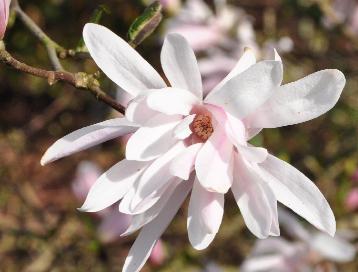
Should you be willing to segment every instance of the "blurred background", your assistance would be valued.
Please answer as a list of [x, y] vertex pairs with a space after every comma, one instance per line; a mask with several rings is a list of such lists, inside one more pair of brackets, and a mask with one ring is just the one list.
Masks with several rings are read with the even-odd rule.
[[[283, 237], [258, 242], [245, 226], [238, 209], [230, 194], [225, 205], [225, 217], [219, 233], [210, 247], [200, 253], [192, 249], [187, 238], [186, 225], [186, 206], [180, 211], [156, 247], [143, 271], [204, 271], [209, 272], [234, 271], [358, 271], [358, 260], [355, 256], [358, 238], [358, 42], [358, 2], [351, 0], [242, 0], [238, 1], [162, 0], [164, 18], [158, 29], [136, 49], [161, 73], [159, 58], [162, 41], [166, 33], [178, 32], [184, 35], [195, 50], [203, 77], [205, 90], [209, 90], [222, 79], [235, 64], [245, 47], [251, 47], [260, 59], [270, 58], [275, 47], [283, 58], [285, 83], [295, 80], [315, 71], [328, 68], [338, 68], [346, 74], [347, 84], [340, 100], [333, 110], [321, 117], [307, 123], [278, 129], [268, 129], [252, 140], [253, 144], [266, 147], [270, 152], [286, 160], [314, 180], [333, 208], [339, 231], [336, 239], [323, 238], [305, 222], [288, 214], [281, 219]], [[126, 227], [130, 219], [111, 208], [96, 214], [81, 213], [77, 210], [98, 175], [123, 157], [123, 141], [118, 139], [61, 160], [42, 168], [39, 162], [45, 150], [57, 139], [74, 130], [116, 115], [109, 107], [97, 101], [88, 93], [60, 83], [50, 87], [45, 80], [16, 72], [1, 64], [0, 70], [0, 271], [119, 271], [136, 234], [122, 239], [119, 235]], [[129, 26], [151, 1], [91, 0], [28, 0], [19, 2], [23, 9], [48, 35], [65, 48], [74, 48], [79, 42], [84, 24], [89, 21], [95, 9], [104, 4], [106, 9], [100, 22], [125, 39]], [[11, 18], [4, 42], [8, 50], [18, 59], [35, 66], [51, 69], [45, 48], [19, 21]], [[71, 72], [84, 71], [92, 73], [98, 69], [91, 59], [68, 58], [62, 61], [65, 68]], [[104, 90], [125, 104], [127, 98], [103, 74], [100, 79]]]

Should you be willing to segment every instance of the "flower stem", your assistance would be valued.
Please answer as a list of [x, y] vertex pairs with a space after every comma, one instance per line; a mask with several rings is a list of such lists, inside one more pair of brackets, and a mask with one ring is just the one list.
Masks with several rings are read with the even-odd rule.
[[101, 88], [99, 82], [94, 75], [89, 74], [82, 72], [72, 73], [65, 71], [51, 71], [38, 68], [28, 65], [16, 59], [8, 52], [7, 52], [3, 43], [0, 43], [0, 61], [15, 69], [38, 77], [47, 79], [49, 85], [52, 85], [59, 81], [61, 81], [71, 85], [79, 89], [87, 90], [95, 96], [99, 100], [103, 102], [124, 115], [125, 109], [123, 106], [119, 104], [111, 97], [106, 94]]

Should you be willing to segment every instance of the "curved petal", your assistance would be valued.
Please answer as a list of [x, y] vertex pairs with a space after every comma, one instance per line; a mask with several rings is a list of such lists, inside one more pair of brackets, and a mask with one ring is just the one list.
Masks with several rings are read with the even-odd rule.
[[355, 246], [342, 239], [338, 237], [331, 237], [322, 233], [317, 233], [310, 238], [310, 244], [312, 248], [316, 251], [324, 258], [332, 261], [341, 263], [353, 261], [356, 255], [356, 250]]
[[269, 154], [268, 158], [262, 163], [258, 165], [261, 175], [271, 188], [279, 202], [283, 204], [305, 219], [320, 230], [324, 231], [333, 236], [336, 230], [336, 222], [332, 211], [327, 201], [313, 182], [291, 165]]
[[[126, 107], [125, 115], [128, 120], [134, 123], [138, 124], [142, 126], [144, 125], [148, 125], [148, 121], [155, 117], [158, 113], [158, 112], [148, 107], [147, 102], [147, 95], [151, 93], [153, 91], [149, 90], [145, 94], [137, 96], [137, 97], [130, 101], [127, 108]], [[154, 126], [159, 124], [153, 123], [153, 127]]]
[[232, 183], [232, 171], [231, 162], [233, 150], [233, 146], [226, 136], [224, 132], [219, 128], [213, 131], [214, 132], [208, 140], [204, 144], [198, 153], [196, 159], [195, 164], [195, 168], [198, 179], [202, 186], [209, 191], [221, 193], [226, 193], [229, 189]]
[[224, 194], [216, 193], [207, 191], [204, 187], [201, 186], [197, 179], [195, 179], [189, 205], [187, 224], [188, 232], [189, 239], [192, 245], [195, 249], [200, 250], [204, 249], [211, 243], [215, 236], [218, 231], [221, 224], [223, 214], [224, 198]]
[[0, 40], [2, 40], [4, 36], [8, 22], [9, 14], [9, 9], [11, 1], [12, 0], [2, 0], [0, 4]]
[[231, 188], [237, 203], [247, 226], [252, 233], [260, 239], [267, 238], [270, 234], [271, 227], [273, 220], [273, 208], [277, 201], [272, 191], [255, 171], [251, 165], [237, 155], [235, 160], [234, 171], [235, 180], [234, 181]]
[[128, 256], [125, 261], [122, 272], [138, 272], [144, 265], [146, 261], [149, 257], [152, 250], [156, 243], [171, 221], [179, 209], [189, 192], [192, 187], [192, 182], [184, 182], [182, 188], [175, 193], [166, 206], [157, 217], [143, 228], [129, 252]]
[[256, 59], [254, 51], [248, 48], [249, 49], [245, 49], [243, 54], [235, 66], [229, 74], [210, 92], [214, 93], [221, 89], [227, 82], [250, 67], [256, 63]]
[[117, 137], [125, 135], [133, 132], [137, 130], [137, 125], [130, 122], [124, 118], [116, 118], [82, 128], [71, 133], [65, 136], [54, 143], [46, 152], [43, 156], [41, 160], [41, 165], [44, 165], [64, 157], [83, 150]]
[[141, 228], [156, 218], [163, 209], [172, 199], [177, 197], [182, 194], [183, 189], [187, 188], [188, 186], [179, 181], [167, 188], [160, 199], [149, 209], [143, 213], [134, 215], [132, 216], [132, 220], [128, 228], [121, 236], [127, 236], [133, 233]]
[[243, 72], [226, 82], [219, 90], [214, 93], [211, 93], [206, 97], [205, 102], [213, 104], [221, 107], [238, 119], [241, 119], [254, 111], [271, 97], [275, 88], [276, 88], [281, 84], [282, 78], [282, 66], [281, 62], [273, 61], [262, 61], [253, 65]]
[[90, 23], [85, 25], [83, 32], [83, 37], [86, 45], [92, 57], [101, 70], [114, 82], [126, 91], [134, 96], [135, 96], [148, 89], [155, 89], [167, 87], [166, 86], [165, 82], [149, 63], [142, 58], [136, 51], [121, 38], [105, 27], [100, 25]]
[[193, 51], [188, 43], [185, 38], [178, 34], [168, 34], [164, 42], [161, 54], [161, 59], [162, 67], [166, 76], [173, 87], [175, 87], [190, 91], [194, 95], [201, 100], [202, 98], [202, 84], [201, 77], [199, 69], [195, 55]]
[[[163, 154], [171, 148], [178, 140], [174, 136], [173, 130], [179, 123], [182, 117], [178, 116], [168, 116], [163, 114], [159, 114], [149, 120], [144, 127], [139, 128], [130, 138], [127, 143], [126, 148], [126, 158], [130, 160], [147, 161], [152, 160], [158, 157]], [[155, 126], [151, 125], [155, 123]]]
[[79, 210], [87, 212], [96, 212], [108, 207], [114, 203], [120, 200], [130, 189], [141, 174], [147, 165], [147, 163], [139, 162], [135, 161], [131, 161], [124, 159], [112, 167], [106, 172], [99, 177], [95, 183], [91, 188], [83, 205]]
[[170, 115], [180, 114], [181, 115], [188, 115], [192, 109], [192, 107], [201, 102], [198, 98], [189, 92], [185, 90], [173, 88], [166, 88], [150, 93], [147, 97], [147, 103], [150, 108], [159, 112]]
[[135, 195], [132, 200], [131, 205], [132, 211], [136, 212], [136, 209], [140, 208], [140, 204], [146, 199], [151, 198], [158, 196], [159, 197], [158, 193], [161, 189], [167, 182], [174, 177], [170, 175], [169, 167], [172, 160], [179, 154], [183, 151], [185, 147], [183, 142], [179, 142], [166, 153], [154, 161], [147, 169], [143, 174], [140, 179], [137, 186]]
[[175, 158], [173, 160], [170, 165], [170, 168], [169, 168], [171, 175], [179, 177], [183, 179], [184, 180], [188, 180], [191, 172], [194, 170], [194, 166], [196, 157], [200, 149], [203, 145], [202, 143], [198, 143], [188, 147], [184, 150]]
[[240, 146], [237, 146], [238, 151], [242, 157], [246, 159], [247, 161], [255, 163], [260, 163], [267, 159], [268, 153], [268, 151], [264, 148], [252, 146], [248, 145], [250, 146], [238, 145]]
[[263, 105], [258, 110], [248, 117], [246, 122], [250, 127], [257, 128], [272, 128], [285, 126], [300, 123], [311, 120], [329, 111], [337, 102], [344, 87], [346, 81], [344, 75], [338, 70], [322, 70], [307, 76], [297, 81], [281, 86], [275, 91], [273, 96]]
[[194, 115], [189, 115], [184, 118], [175, 128], [174, 130], [174, 134], [176, 139], [180, 139], [182, 140], [188, 138], [192, 133], [190, 126], [194, 119], [196, 115], [197, 114], [192, 114]]

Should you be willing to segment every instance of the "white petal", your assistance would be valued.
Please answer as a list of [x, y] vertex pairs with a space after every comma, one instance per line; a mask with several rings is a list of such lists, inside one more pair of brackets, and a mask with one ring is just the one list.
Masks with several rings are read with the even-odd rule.
[[[129, 160], [147, 161], [152, 160], [158, 157], [162, 154], [169, 150], [178, 140], [174, 136], [173, 130], [179, 123], [181, 119], [180, 116], [168, 116], [163, 114], [159, 114], [149, 120], [144, 127], [139, 128], [130, 138], [126, 146], [126, 158]], [[151, 125], [155, 123], [155, 126]]]
[[179, 209], [189, 192], [192, 187], [192, 182], [184, 182], [180, 190], [177, 190], [175, 194], [171, 198], [166, 207], [157, 217], [143, 228], [129, 252], [128, 256], [125, 261], [122, 272], [136, 272], [140, 270], [143, 266], [150, 255], [153, 248], [157, 241], [165, 230]]
[[137, 125], [130, 122], [124, 118], [116, 118], [99, 123], [89, 126], [83, 128], [75, 131], [65, 136], [54, 143], [46, 152], [43, 156], [41, 160], [41, 165], [44, 165], [64, 157], [83, 150], [117, 137], [125, 135], [133, 132], [137, 129]]
[[259, 165], [261, 174], [276, 196], [277, 200], [294, 211], [320, 230], [324, 231], [333, 236], [336, 230], [336, 222], [332, 211], [327, 201], [313, 182], [291, 165], [269, 154], [268, 159]]
[[170, 165], [170, 171], [171, 175], [179, 177], [183, 179], [184, 180], [188, 180], [191, 172], [194, 170], [194, 166], [196, 157], [200, 149], [203, 145], [202, 143], [198, 143], [188, 147], [184, 150], [175, 158], [173, 160]]
[[157, 111], [170, 115], [179, 114], [184, 115], [188, 115], [192, 109], [192, 107], [200, 102], [198, 98], [186, 90], [174, 88], [165, 88], [152, 93], [148, 95], [147, 99], [147, 103], [150, 108]]
[[256, 63], [256, 59], [254, 51], [250, 49], [245, 49], [244, 53], [243, 54], [235, 66], [229, 74], [210, 92], [214, 93], [221, 89], [228, 81], [244, 71]]
[[325, 259], [330, 260], [334, 262], [349, 262], [354, 260], [356, 253], [356, 248], [352, 245], [346, 241], [336, 236], [334, 238], [322, 233], [318, 233], [312, 237], [311, 236], [310, 244], [312, 248], [316, 251]]
[[237, 147], [238, 151], [242, 157], [246, 159], [247, 161], [255, 163], [260, 163], [266, 160], [267, 156], [268, 156], [268, 152], [265, 148], [250, 146], [238, 145]]
[[253, 65], [245, 71], [226, 82], [219, 90], [214, 93], [210, 93], [204, 101], [224, 108], [228, 112], [237, 118], [241, 119], [254, 111], [271, 97], [275, 88], [276, 88], [281, 84], [282, 78], [282, 66], [281, 62], [273, 61], [262, 61]]
[[250, 127], [257, 128], [272, 128], [290, 125], [304, 122], [315, 118], [329, 111], [337, 102], [344, 87], [346, 81], [344, 76], [339, 70], [322, 70], [307, 76], [297, 81], [281, 86], [276, 90], [271, 98], [255, 112], [246, 119]]
[[90, 212], [94, 212], [99, 211], [111, 205], [119, 200], [129, 191], [133, 184], [137, 179], [146, 167], [147, 163], [126, 160], [124, 159], [112, 167], [106, 172], [100, 176], [90, 190], [84, 203], [80, 209], [81, 211]]
[[298, 221], [294, 214], [289, 213], [289, 212], [282, 208], [280, 208], [279, 211], [279, 220], [281, 225], [285, 230], [285, 232], [289, 234], [293, 238], [301, 240], [305, 242], [309, 242], [311, 238], [311, 235], [309, 231], [304, 227], [302, 223]]
[[190, 125], [193, 121], [196, 115], [197, 114], [192, 114], [194, 115], [189, 115], [184, 118], [175, 128], [174, 130], [174, 134], [176, 139], [180, 139], [182, 140], [188, 138], [192, 133], [192, 129], [191, 131]]
[[199, 69], [195, 55], [185, 38], [178, 34], [168, 34], [164, 42], [161, 54], [161, 59], [162, 67], [166, 76], [173, 87], [179, 88], [190, 91], [194, 95], [201, 100], [202, 98], [202, 84], [201, 77]]
[[[158, 113], [158, 112], [148, 107], [147, 102], [147, 95], [151, 93], [152, 91], [153, 90], [148, 90], [145, 94], [137, 96], [137, 97], [130, 101], [127, 108], [126, 107], [125, 115], [128, 120], [134, 123], [138, 124], [142, 126], [146, 124], [148, 125], [148, 121], [155, 117]], [[158, 124], [152, 124], [154, 126]]]
[[210, 191], [215, 192], [222, 193], [226, 193], [230, 187], [232, 182], [232, 170], [231, 163], [233, 148], [233, 146], [226, 136], [224, 132], [219, 128], [213, 131], [214, 132], [209, 139], [205, 142], [203, 146], [198, 153], [196, 158], [195, 165], [196, 173], [199, 181], [203, 187]]
[[166, 205], [167, 204], [169, 199], [173, 197], [175, 198], [177, 193], [181, 193], [181, 191], [185, 185], [181, 185], [175, 186], [180, 183], [180, 180], [177, 180], [177, 181], [167, 188], [157, 203], [156, 203], [149, 209], [143, 213], [137, 214], [132, 216], [132, 219], [130, 224], [128, 228], [121, 236], [127, 236], [133, 233], [156, 218], [158, 215]]
[[114, 82], [126, 91], [134, 96], [135, 96], [148, 89], [156, 89], [166, 87], [166, 84], [160, 76], [149, 63], [142, 58], [138, 53], [121, 38], [105, 27], [91, 23], [85, 25], [83, 32], [84, 41], [92, 57], [104, 73]]
[[230, 114], [226, 112], [226, 121], [225, 118], [220, 122], [225, 122], [225, 127], [226, 135], [235, 146], [246, 145], [246, 129], [242, 121], [238, 119]]
[[204, 249], [211, 243], [215, 236], [218, 231], [221, 224], [223, 213], [224, 199], [224, 195], [219, 193], [210, 192], [201, 186], [197, 179], [194, 182], [193, 188], [189, 204], [188, 217], [187, 223], [188, 233], [189, 239], [192, 245], [195, 249], [200, 250]]
[[[136, 189], [136, 193], [131, 203], [132, 211], [136, 213], [136, 209], [140, 208], [142, 201], [150, 198], [159, 198], [161, 193], [162, 193], [161, 188], [167, 184], [169, 180], [173, 177], [170, 173], [169, 168], [172, 160], [179, 154], [183, 151], [185, 147], [183, 142], [179, 142], [166, 153], [157, 159], [148, 167], [139, 180], [138, 185]], [[146, 208], [150, 208], [148, 205]]]
[[236, 158], [234, 168], [234, 175], [235, 179], [232, 185], [232, 191], [246, 224], [250, 231], [260, 239], [267, 238], [270, 234], [271, 227], [273, 220], [273, 212], [272, 208], [276, 206], [276, 199], [272, 191], [255, 171], [251, 165], [237, 155]]

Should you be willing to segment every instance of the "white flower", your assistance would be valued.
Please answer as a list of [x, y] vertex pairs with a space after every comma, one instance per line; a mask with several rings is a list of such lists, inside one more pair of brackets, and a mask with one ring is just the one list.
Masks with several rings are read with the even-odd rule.
[[279, 234], [277, 214], [277, 201], [283, 203], [315, 226], [331, 235], [335, 234], [335, 219], [327, 201], [316, 186], [305, 176], [289, 164], [271, 155], [263, 148], [252, 146], [246, 142], [263, 129], [284, 126], [303, 122], [317, 117], [334, 107], [346, 82], [343, 74], [337, 70], [322, 70], [293, 83], [281, 86], [282, 76], [282, 63], [277, 54], [275, 60], [257, 62], [251, 50], [246, 51], [230, 74], [204, 98], [202, 94], [202, 82], [195, 56], [185, 39], [177, 34], [170, 34], [165, 40], [161, 54], [162, 68], [172, 87], [167, 87], [163, 79], [143, 58], [125, 42], [105, 27], [88, 23], [84, 30], [84, 39], [92, 57], [109, 78], [135, 97], [126, 110], [126, 117], [110, 120], [80, 129], [59, 140], [48, 149], [42, 160], [44, 164], [119, 136], [134, 132], [126, 146], [126, 158], [115, 165], [100, 177], [91, 189], [81, 210], [91, 212], [99, 211], [120, 200], [119, 208], [121, 212], [135, 215], [126, 235], [143, 227], [125, 262], [123, 271], [137, 271], [143, 266], [153, 247], [191, 190], [187, 225], [190, 243], [197, 249], [205, 249], [214, 238], [222, 221], [225, 194], [231, 188], [248, 228], [258, 237], [263, 238]]
[[[289, 236], [295, 241], [290, 241], [285, 239], [276, 237], [257, 241], [251, 254], [242, 264], [240, 270], [244, 272], [275, 271], [289, 272], [292, 271], [302, 272], [307, 271], [326, 271], [324, 268], [320, 269], [320, 264], [324, 262], [329, 262], [333, 267], [335, 263], [346, 263], [354, 260], [356, 253], [356, 249], [343, 234], [341, 235], [337, 234], [334, 238], [319, 232], [307, 229], [301, 224], [297, 220], [293, 215], [279, 208], [279, 218], [281, 224]], [[335, 268], [328, 271], [338, 271]]]

